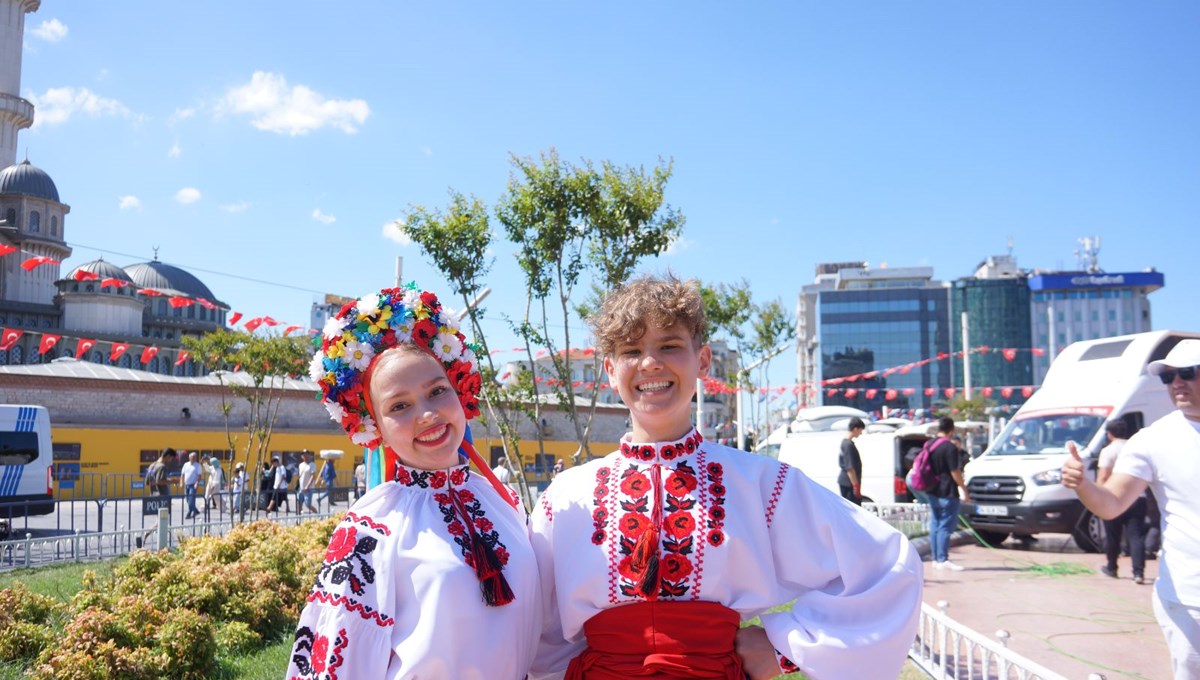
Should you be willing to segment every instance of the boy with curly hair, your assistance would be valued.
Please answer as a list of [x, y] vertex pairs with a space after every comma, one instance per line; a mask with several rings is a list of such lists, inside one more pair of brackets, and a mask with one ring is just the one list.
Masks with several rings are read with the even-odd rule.
[[[690, 422], [697, 379], [708, 374], [712, 358], [698, 285], [669, 276], [638, 278], [609, 293], [590, 322], [609, 378], [630, 410], [632, 430], [622, 438], [619, 451], [561, 472], [543, 495], [532, 517], [533, 543], [542, 582], [545, 616], [541, 645], [530, 676], [536, 678], [613, 679], [629, 677], [762, 679], [797, 670], [818, 678], [896, 678], [915, 636], [922, 589], [921, 560], [903, 535], [782, 463], [706, 441]], [[763, 625], [738, 629], [741, 621], [759, 616]], [[786, 611], [765, 612], [794, 601]]]

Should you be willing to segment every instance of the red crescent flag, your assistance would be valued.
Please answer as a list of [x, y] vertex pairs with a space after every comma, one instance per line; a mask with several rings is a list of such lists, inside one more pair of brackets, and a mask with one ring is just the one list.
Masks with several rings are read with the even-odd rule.
[[247, 321], [244, 325], [245, 329], [250, 332], [254, 332], [264, 321], [263, 317], [256, 317]]
[[904, 388], [901, 392], [905, 395], [915, 395], [917, 389], [913, 388]]
[[157, 289], [151, 288], [143, 288], [140, 292], [144, 295], [151, 297], [158, 297], [166, 295]]
[[61, 338], [59, 335], [43, 334], [39, 344], [38, 353], [41, 354], [45, 354], [55, 347]]
[[839, 390], [835, 388], [832, 388], [827, 390], [827, 396], [832, 397], [836, 396]]
[[845, 394], [846, 398], [853, 398], [857, 395], [859, 390], [856, 388], [850, 388], [845, 390]]
[[0, 244], [0, 256], [10, 254], [18, 251], [18, 248], [4, 244]]
[[1002, 397], [1007, 398], [1011, 397], [1014, 391], [1013, 387], [1006, 386], [1001, 388], [1001, 393]]
[[109, 287], [124, 287], [132, 284], [131, 282], [115, 278], [104, 278], [100, 284], [100, 288]]
[[876, 396], [878, 391], [877, 388], [870, 388], [865, 391], [865, 395], [867, 399], [874, 399]]
[[60, 262], [49, 257], [43, 256], [34, 256], [36, 257], [29, 258], [22, 262], [21, 267], [27, 271], [31, 271], [37, 267], [42, 265], [55, 264], [60, 264]]
[[955, 387], [944, 388], [943, 392], [946, 397], [949, 398], [953, 397], [955, 393]]
[[175, 363], [175, 366], [179, 366], [186, 362], [190, 357], [190, 353], [185, 350], [180, 352]]
[[6, 351], [14, 346], [23, 333], [23, 331], [19, 329], [14, 329], [4, 328], [1, 336], [0, 334], [0, 351]]
[[91, 350], [94, 346], [96, 342], [94, 339], [80, 339], [77, 344], [76, 355], [75, 355], [77, 359], [82, 359], [85, 353]]
[[184, 296], [171, 296], [169, 299], [169, 303], [172, 308], [180, 308], [192, 305], [196, 302], [192, 299]]
[[291, 325], [286, 328], [283, 335], [286, 336], [293, 332], [302, 328], [302, 326], [298, 325]]
[[82, 270], [76, 270], [73, 275], [73, 279], [77, 281], [86, 281], [97, 280], [100, 278], [98, 273]]
[[988, 397], [988, 398], [992, 397], [994, 391], [992, 387], [985, 387], [981, 390], [984, 397]]
[[154, 346], [149, 346], [144, 349], [139, 360], [143, 364], [147, 364], [158, 354], [158, 348]]
[[269, 316], [264, 316], [266, 317], [262, 317], [262, 322], [268, 326], [273, 327], [282, 323], [276, 320]]
[[1045, 353], [1047, 351], [1041, 348], [1034, 348], [1030, 351], [1036, 356], [1043, 356]]
[[1031, 386], [1025, 386], [1021, 388], [1022, 396], [1027, 398], [1031, 396], [1034, 392], [1035, 388]]
[[228, 325], [232, 326], [238, 323], [238, 322], [242, 317], [242, 313], [235, 311], [234, 310], [228, 320]]
[[210, 310], [216, 309], [216, 305], [212, 302], [204, 298], [197, 298], [195, 301], [203, 307]]
[[1007, 361], [1011, 361], [1015, 360], [1018, 351], [1014, 348], [1005, 348], [1001, 350], [1002, 355]]
[[935, 393], [936, 389], [931, 387], [929, 388], [925, 388], [924, 391], [925, 396], [933, 396]]
[[128, 350], [130, 345], [127, 343], [113, 343], [110, 354], [110, 363], [114, 363]]
[[897, 389], [887, 389], [885, 392], [885, 399], [891, 401], [889, 400], [894, 400], [897, 396]]

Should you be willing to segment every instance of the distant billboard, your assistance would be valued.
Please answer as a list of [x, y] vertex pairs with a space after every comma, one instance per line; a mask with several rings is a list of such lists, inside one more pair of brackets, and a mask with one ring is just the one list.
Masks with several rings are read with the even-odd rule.
[[1115, 273], [1097, 273], [1076, 272], [1072, 273], [1041, 274], [1028, 277], [1028, 283], [1030, 290], [1051, 290], [1105, 288], [1145, 288], [1156, 289], [1164, 286], [1164, 275], [1159, 272]]
[[348, 303], [355, 301], [355, 298], [348, 297], [332, 294], [325, 294], [324, 299], [326, 305], [332, 305], [340, 307]]

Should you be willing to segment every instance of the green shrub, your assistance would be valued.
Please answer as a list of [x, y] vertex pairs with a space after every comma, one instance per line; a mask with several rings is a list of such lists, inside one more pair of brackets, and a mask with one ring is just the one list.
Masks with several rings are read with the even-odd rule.
[[216, 645], [224, 653], [230, 655], [238, 655], [247, 653], [262, 647], [263, 640], [262, 636], [245, 623], [241, 621], [231, 621], [219, 625], [216, 632]]
[[46, 648], [54, 644], [56, 636], [54, 630], [45, 625], [22, 621], [13, 621], [0, 626], [0, 661], [11, 662], [23, 662], [35, 659]]

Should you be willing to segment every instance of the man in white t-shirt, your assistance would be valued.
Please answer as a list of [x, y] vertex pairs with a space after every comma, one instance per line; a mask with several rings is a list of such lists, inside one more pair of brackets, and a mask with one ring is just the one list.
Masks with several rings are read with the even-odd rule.
[[1067, 446], [1072, 456], [1062, 467], [1063, 485], [1075, 490], [1086, 507], [1102, 519], [1111, 519], [1126, 511], [1149, 487], [1157, 498], [1162, 514], [1162, 549], [1154, 596], [1155, 615], [1168, 643], [1175, 680], [1200, 680], [1200, 493], [1200, 423], [1200, 339], [1186, 339], [1179, 342], [1164, 359], [1151, 362], [1146, 369], [1165, 384], [1177, 410], [1138, 432], [1127, 441], [1108, 480], [1101, 486], [1084, 475], [1084, 465], [1074, 444]]
[[197, 490], [203, 467], [199, 464], [197, 453], [193, 451], [188, 454], [188, 461], [181, 466], [181, 482], [184, 488], [184, 494], [188, 510], [185, 519], [190, 519], [200, 514], [196, 506]]
[[316, 467], [313, 461], [313, 454], [309, 451], [302, 451], [302, 462], [298, 465], [297, 510], [298, 515], [306, 508], [314, 514], [318, 511], [312, 504], [316, 474]]
[[359, 462], [354, 471], [356, 498], [360, 498], [366, 493], [367, 487], [367, 474], [365, 462]]

